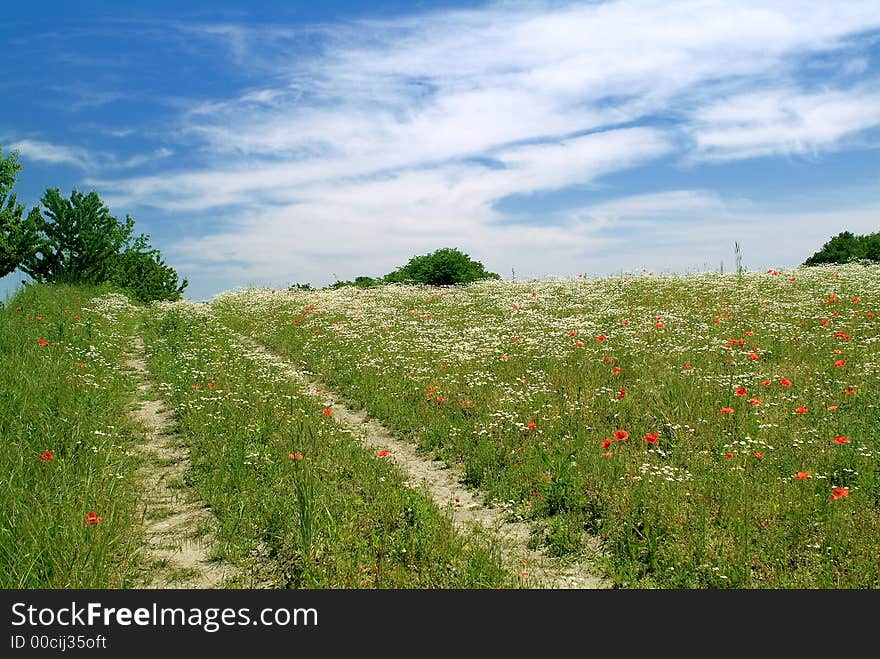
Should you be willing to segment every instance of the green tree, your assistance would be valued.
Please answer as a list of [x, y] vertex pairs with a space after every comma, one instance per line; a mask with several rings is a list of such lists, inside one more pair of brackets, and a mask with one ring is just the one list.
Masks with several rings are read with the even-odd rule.
[[432, 285], [441, 285], [464, 284], [483, 279], [499, 279], [500, 275], [486, 271], [482, 263], [473, 260], [467, 255], [455, 248], [441, 248], [429, 254], [414, 257], [405, 265], [384, 277], [384, 281], [390, 283], [418, 283]]
[[858, 259], [864, 259], [880, 261], [880, 233], [875, 233], [862, 236], [858, 236], [848, 231], [844, 231], [825, 243], [822, 248], [806, 260], [803, 265], [809, 266], [830, 263], [844, 263]]
[[31, 256], [37, 244], [37, 228], [32, 216], [24, 217], [24, 206], [19, 203], [12, 189], [22, 168], [18, 161], [18, 152], [13, 152], [5, 156], [0, 148], [0, 278], [16, 270], [24, 260]]
[[116, 266], [116, 255], [131, 242], [135, 221], [127, 216], [124, 223], [111, 215], [108, 207], [104, 205], [96, 191], [86, 194], [73, 190], [69, 199], [63, 198], [58, 189], [47, 189], [41, 200], [42, 207], [33, 208], [29, 216], [42, 236], [33, 254], [22, 263], [22, 269], [37, 281], [43, 283], [67, 282], [90, 283], [96, 284], [110, 281]]
[[189, 282], [186, 278], [180, 283], [178, 273], [164, 262], [160, 251], [151, 247], [148, 236], [142, 235], [123, 251], [115, 255], [110, 282], [144, 304], [158, 300], [172, 301], [179, 300]]

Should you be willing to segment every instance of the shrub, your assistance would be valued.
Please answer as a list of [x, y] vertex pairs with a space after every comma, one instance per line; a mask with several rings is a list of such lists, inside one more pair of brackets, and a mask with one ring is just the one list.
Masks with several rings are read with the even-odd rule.
[[825, 243], [822, 248], [806, 260], [803, 265], [808, 266], [831, 263], [844, 263], [855, 260], [864, 259], [872, 261], [880, 261], [880, 232], [859, 236], [848, 231], [844, 231]]
[[482, 263], [473, 260], [467, 255], [455, 248], [441, 248], [430, 254], [414, 257], [405, 265], [384, 277], [384, 281], [390, 283], [417, 283], [437, 286], [441, 285], [464, 284], [483, 279], [499, 279], [500, 275], [486, 271]]
[[15, 151], [4, 157], [0, 148], [0, 277], [6, 276], [17, 269], [26, 256], [34, 250], [37, 238], [37, 233], [33, 218], [24, 216], [24, 206], [18, 203], [16, 196], [12, 190], [22, 166], [18, 162], [18, 155]]
[[175, 301], [180, 299], [183, 291], [188, 286], [188, 280], [179, 281], [178, 273], [172, 268], [166, 265], [159, 250], [149, 247], [147, 236], [140, 236], [134, 244], [115, 256], [110, 282], [141, 302], [146, 303], [158, 300]]

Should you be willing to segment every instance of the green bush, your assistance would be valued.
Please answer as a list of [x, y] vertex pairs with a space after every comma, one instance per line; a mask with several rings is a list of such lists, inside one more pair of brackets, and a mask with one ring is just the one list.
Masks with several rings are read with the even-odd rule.
[[872, 261], [880, 261], [880, 232], [859, 236], [848, 231], [839, 234], [823, 245], [822, 249], [818, 251], [806, 260], [803, 265], [809, 266], [832, 263], [845, 263], [850, 261], [862, 259]]
[[473, 260], [467, 255], [455, 248], [441, 248], [430, 254], [413, 257], [407, 264], [382, 278], [386, 283], [417, 283], [437, 286], [442, 285], [465, 284], [484, 279], [500, 279], [500, 275], [486, 271], [482, 263]]
[[16, 151], [4, 157], [0, 148], [0, 277], [6, 276], [17, 269], [26, 255], [33, 251], [36, 244], [37, 234], [33, 218], [24, 216], [24, 206], [18, 203], [16, 196], [11, 190], [22, 167], [18, 162], [18, 155]]
[[166, 265], [159, 250], [153, 249], [148, 245], [148, 237], [140, 236], [133, 245], [115, 256], [110, 282], [127, 293], [140, 302], [147, 303], [158, 300], [176, 301], [180, 299], [183, 291], [188, 284], [188, 280], [179, 281], [178, 273], [172, 268]]

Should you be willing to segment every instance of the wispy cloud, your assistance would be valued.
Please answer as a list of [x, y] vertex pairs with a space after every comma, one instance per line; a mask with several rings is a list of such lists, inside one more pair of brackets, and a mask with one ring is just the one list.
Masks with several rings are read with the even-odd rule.
[[54, 144], [48, 142], [32, 139], [20, 139], [9, 144], [7, 148], [11, 151], [18, 151], [23, 159], [56, 165], [60, 164], [73, 166], [83, 170], [89, 169], [93, 163], [92, 158], [86, 150], [80, 148]]
[[[679, 191], [588, 207], [561, 223], [504, 226], [494, 204], [505, 197], [600, 183], [605, 175], [665, 159], [680, 164], [725, 161], [771, 155], [817, 155], [835, 150], [880, 124], [880, 80], [875, 66], [855, 48], [866, 33], [880, 28], [876, 2], [622, 1], [599, 3], [500, 3], [473, 10], [450, 10], [297, 29], [230, 22], [176, 27], [179, 31], [226, 45], [230, 65], [251, 73], [254, 84], [227, 97], [193, 100], [181, 113], [166, 142], [199, 158], [159, 175], [120, 176], [104, 169], [88, 179], [120, 204], [150, 206], [168, 213], [211, 213], [225, 220], [215, 234], [179, 242], [176, 254], [201, 268], [235, 259], [254, 277], [329, 279], [324, 264], [329, 257], [346, 259], [346, 276], [392, 268], [415, 251], [459, 243], [499, 266], [539, 245], [547, 253], [545, 266], [579, 258], [614, 242], [608, 227], [655, 222], [676, 212], [682, 232], [710, 249], [717, 236], [702, 223], [703, 216], [750, 218], [739, 199], [734, 208], [709, 191]], [[802, 63], [818, 54], [840, 60], [838, 67], [805, 80]]]

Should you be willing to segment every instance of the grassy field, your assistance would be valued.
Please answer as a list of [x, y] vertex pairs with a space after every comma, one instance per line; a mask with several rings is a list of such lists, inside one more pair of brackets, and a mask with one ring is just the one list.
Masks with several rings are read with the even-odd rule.
[[609, 567], [618, 586], [673, 588], [851, 588], [880, 586], [880, 478], [878, 414], [880, 268], [856, 266], [778, 272], [660, 276], [645, 273], [594, 280], [484, 283], [444, 290], [396, 286], [365, 290], [305, 291], [244, 290], [217, 296], [210, 305], [225, 323], [319, 372], [333, 386], [404, 436], [464, 467], [470, 483], [516, 515], [536, 521], [535, 543], [558, 555], [579, 553], [585, 532], [599, 534], [609, 552]]
[[516, 282], [491, 281], [441, 289], [400, 286], [312, 291], [251, 289], [224, 293], [207, 304], [178, 303], [136, 307], [108, 291], [37, 286], [26, 287], [0, 312], [0, 424], [4, 520], [0, 536], [3, 588], [127, 587], [144, 567], [137, 471], [142, 430], [125, 415], [137, 393], [126, 363], [137, 335], [146, 343], [145, 359], [156, 390], [175, 410], [175, 431], [192, 458], [185, 484], [209, 506], [217, 525], [212, 555], [238, 568], [238, 585], [278, 588], [516, 588], [491, 537], [460, 535], [426, 493], [404, 487], [405, 475], [325, 413], [326, 405], [278, 364], [239, 338], [246, 336], [308, 370], [402, 437], [463, 468], [467, 482], [510, 516], [533, 522], [532, 545], [559, 557], [578, 557], [596, 535], [607, 553], [603, 565], [617, 586], [635, 588], [875, 588], [880, 586], [880, 304], [880, 267], [853, 265], [777, 272], [661, 276], [643, 273], [604, 278]]

